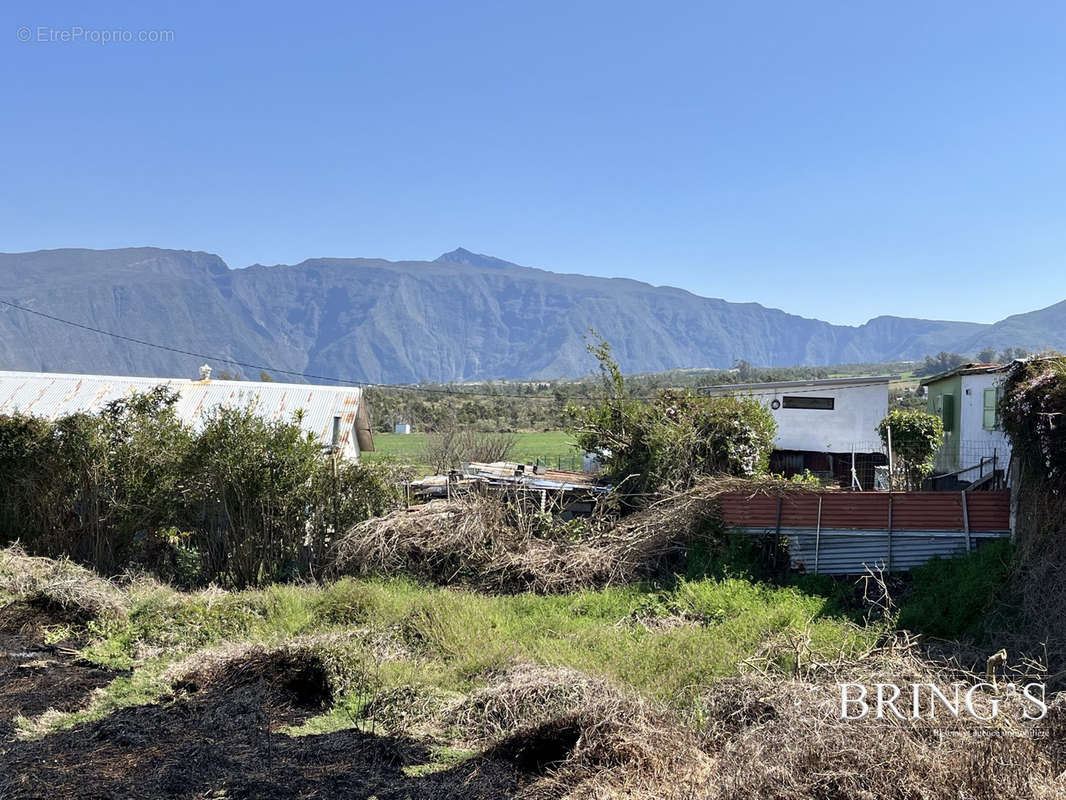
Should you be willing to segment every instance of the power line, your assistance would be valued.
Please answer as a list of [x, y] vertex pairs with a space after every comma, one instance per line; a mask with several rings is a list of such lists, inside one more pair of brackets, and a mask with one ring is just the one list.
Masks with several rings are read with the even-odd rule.
[[[477, 392], [443, 387], [416, 386], [405, 384], [374, 383], [330, 376], [324, 376], [242, 361], [217, 355], [206, 354], [166, 345], [102, 329], [56, 316], [0, 298], [0, 304], [33, 315], [76, 328], [130, 343], [204, 360], [225, 363], [260, 371], [360, 387], [467, 397], [506, 398], [528, 400], [555, 400], [553, 396], [533, 394]], [[733, 390], [728, 383], [714, 387], [721, 393], [744, 393], [743, 389]], [[797, 387], [789, 392], [796, 394], [824, 391], [818, 388], [801, 389]]]
[[271, 366], [246, 362], [217, 355], [206, 354], [161, 344], [72, 321], [33, 309], [28, 308], [0, 298], [0, 304], [27, 313], [83, 330], [110, 337], [127, 342], [204, 360], [225, 363], [266, 372], [350, 385], [366, 388], [372, 388], [473, 397], [505, 397], [530, 400], [535, 399], [555, 399], [541, 395], [527, 395], [512, 393], [467, 392], [460, 389], [451, 389], [443, 387], [428, 387], [397, 384], [374, 383], [283, 369]]

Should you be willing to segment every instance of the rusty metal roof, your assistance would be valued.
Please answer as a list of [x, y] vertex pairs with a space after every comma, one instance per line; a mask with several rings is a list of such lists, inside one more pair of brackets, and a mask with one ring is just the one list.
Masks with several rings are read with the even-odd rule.
[[0, 371], [0, 414], [19, 412], [52, 419], [75, 412], [96, 412], [112, 401], [165, 384], [180, 394], [175, 408], [178, 418], [195, 427], [201, 424], [205, 415], [218, 407], [248, 407], [266, 421], [294, 421], [296, 412], [301, 412], [299, 425], [324, 446], [331, 445], [334, 416], [342, 417], [341, 446], [348, 443], [354, 430], [360, 451], [373, 451], [374, 445], [362, 392], [360, 388], [269, 382], [217, 380], [196, 381], [186, 379]]
[[969, 363], [922, 379], [919, 385], [924, 386], [958, 376], [981, 374], [990, 374], [1007, 372], [1011, 365], [998, 363]]
[[[970, 531], [1010, 531], [1010, 491], [966, 492], [967, 509], [964, 515], [962, 492], [865, 492], [831, 491], [824, 493], [796, 492], [783, 495], [780, 505], [780, 520], [783, 527], [814, 528], [818, 523], [822, 529], [874, 529], [888, 526], [890, 499], [892, 504], [891, 518], [893, 529], [963, 531], [968, 521]], [[724, 495], [719, 499], [726, 524], [742, 527], [776, 527], [780, 503], [777, 497], [762, 495], [752, 497], [741, 493]]]

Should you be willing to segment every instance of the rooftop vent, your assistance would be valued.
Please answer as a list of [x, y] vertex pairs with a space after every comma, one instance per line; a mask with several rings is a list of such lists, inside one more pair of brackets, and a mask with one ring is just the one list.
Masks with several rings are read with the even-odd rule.
[[202, 381], [209, 381], [211, 373], [211, 368], [208, 364], [203, 364], [199, 369], [199, 379]]

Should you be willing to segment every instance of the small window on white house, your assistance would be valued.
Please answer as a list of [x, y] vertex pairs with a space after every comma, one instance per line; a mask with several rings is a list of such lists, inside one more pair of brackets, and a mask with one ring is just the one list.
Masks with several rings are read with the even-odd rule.
[[789, 396], [783, 396], [783, 408], [818, 410], [833, 410], [835, 406], [835, 398], [831, 397]]

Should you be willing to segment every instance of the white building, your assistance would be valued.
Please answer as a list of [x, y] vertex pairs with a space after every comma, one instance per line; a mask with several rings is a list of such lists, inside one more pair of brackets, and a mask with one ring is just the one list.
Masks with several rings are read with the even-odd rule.
[[863, 451], [880, 448], [877, 427], [888, 413], [888, 391], [890, 376], [849, 378], [722, 385], [700, 388], [699, 393], [715, 395], [732, 394], [751, 396], [768, 407], [777, 423], [777, 450], [824, 452], [850, 452], [854, 446]]
[[710, 395], [742, 395], [754, 398], [769, 408], [777, 424], [777, 436], [770, 462], [771, 471], [789, 476], [808, 470], [822, 478], [835, 480], [846, 486], [873, 488], [875, 466], [886, 463], [877, 428], [888, 412], [889, 376], [866, 377], [719, 385], [699, 388], [699, 393]]
[[266, 421], [295, 421], [327, 450], [336, 445], [342, 457], [357, 460], [361, 452], [375, 450], [363, 393], [359, 388], [271, 382], [216, 380], [210, 379], [210, 368], [203, 367], [200, 380], [183, 379], [0, 371], [0, 414], [23, 413], [52, 419], [76, 412], [98, 412], [108, 403], [136, 392], [142, 393], [164, 384], [180, 394], [175, 410], [179, 419], [195, 428], [214, 408], [246, 406]]
[[940, 417], [944, 426], [944, 444], [937, 458], [936, 471], [940, 473], [958, 473], [961, 481], [972, 482], [990, 474], [992, 470], [1005, 471], [1009, 463], [1011, 448], [998, 414], [998, 406], [1009, 365], [997, 364], [968, 364], [923, 380], [921, 384], [928, 392], [928, 412]]

